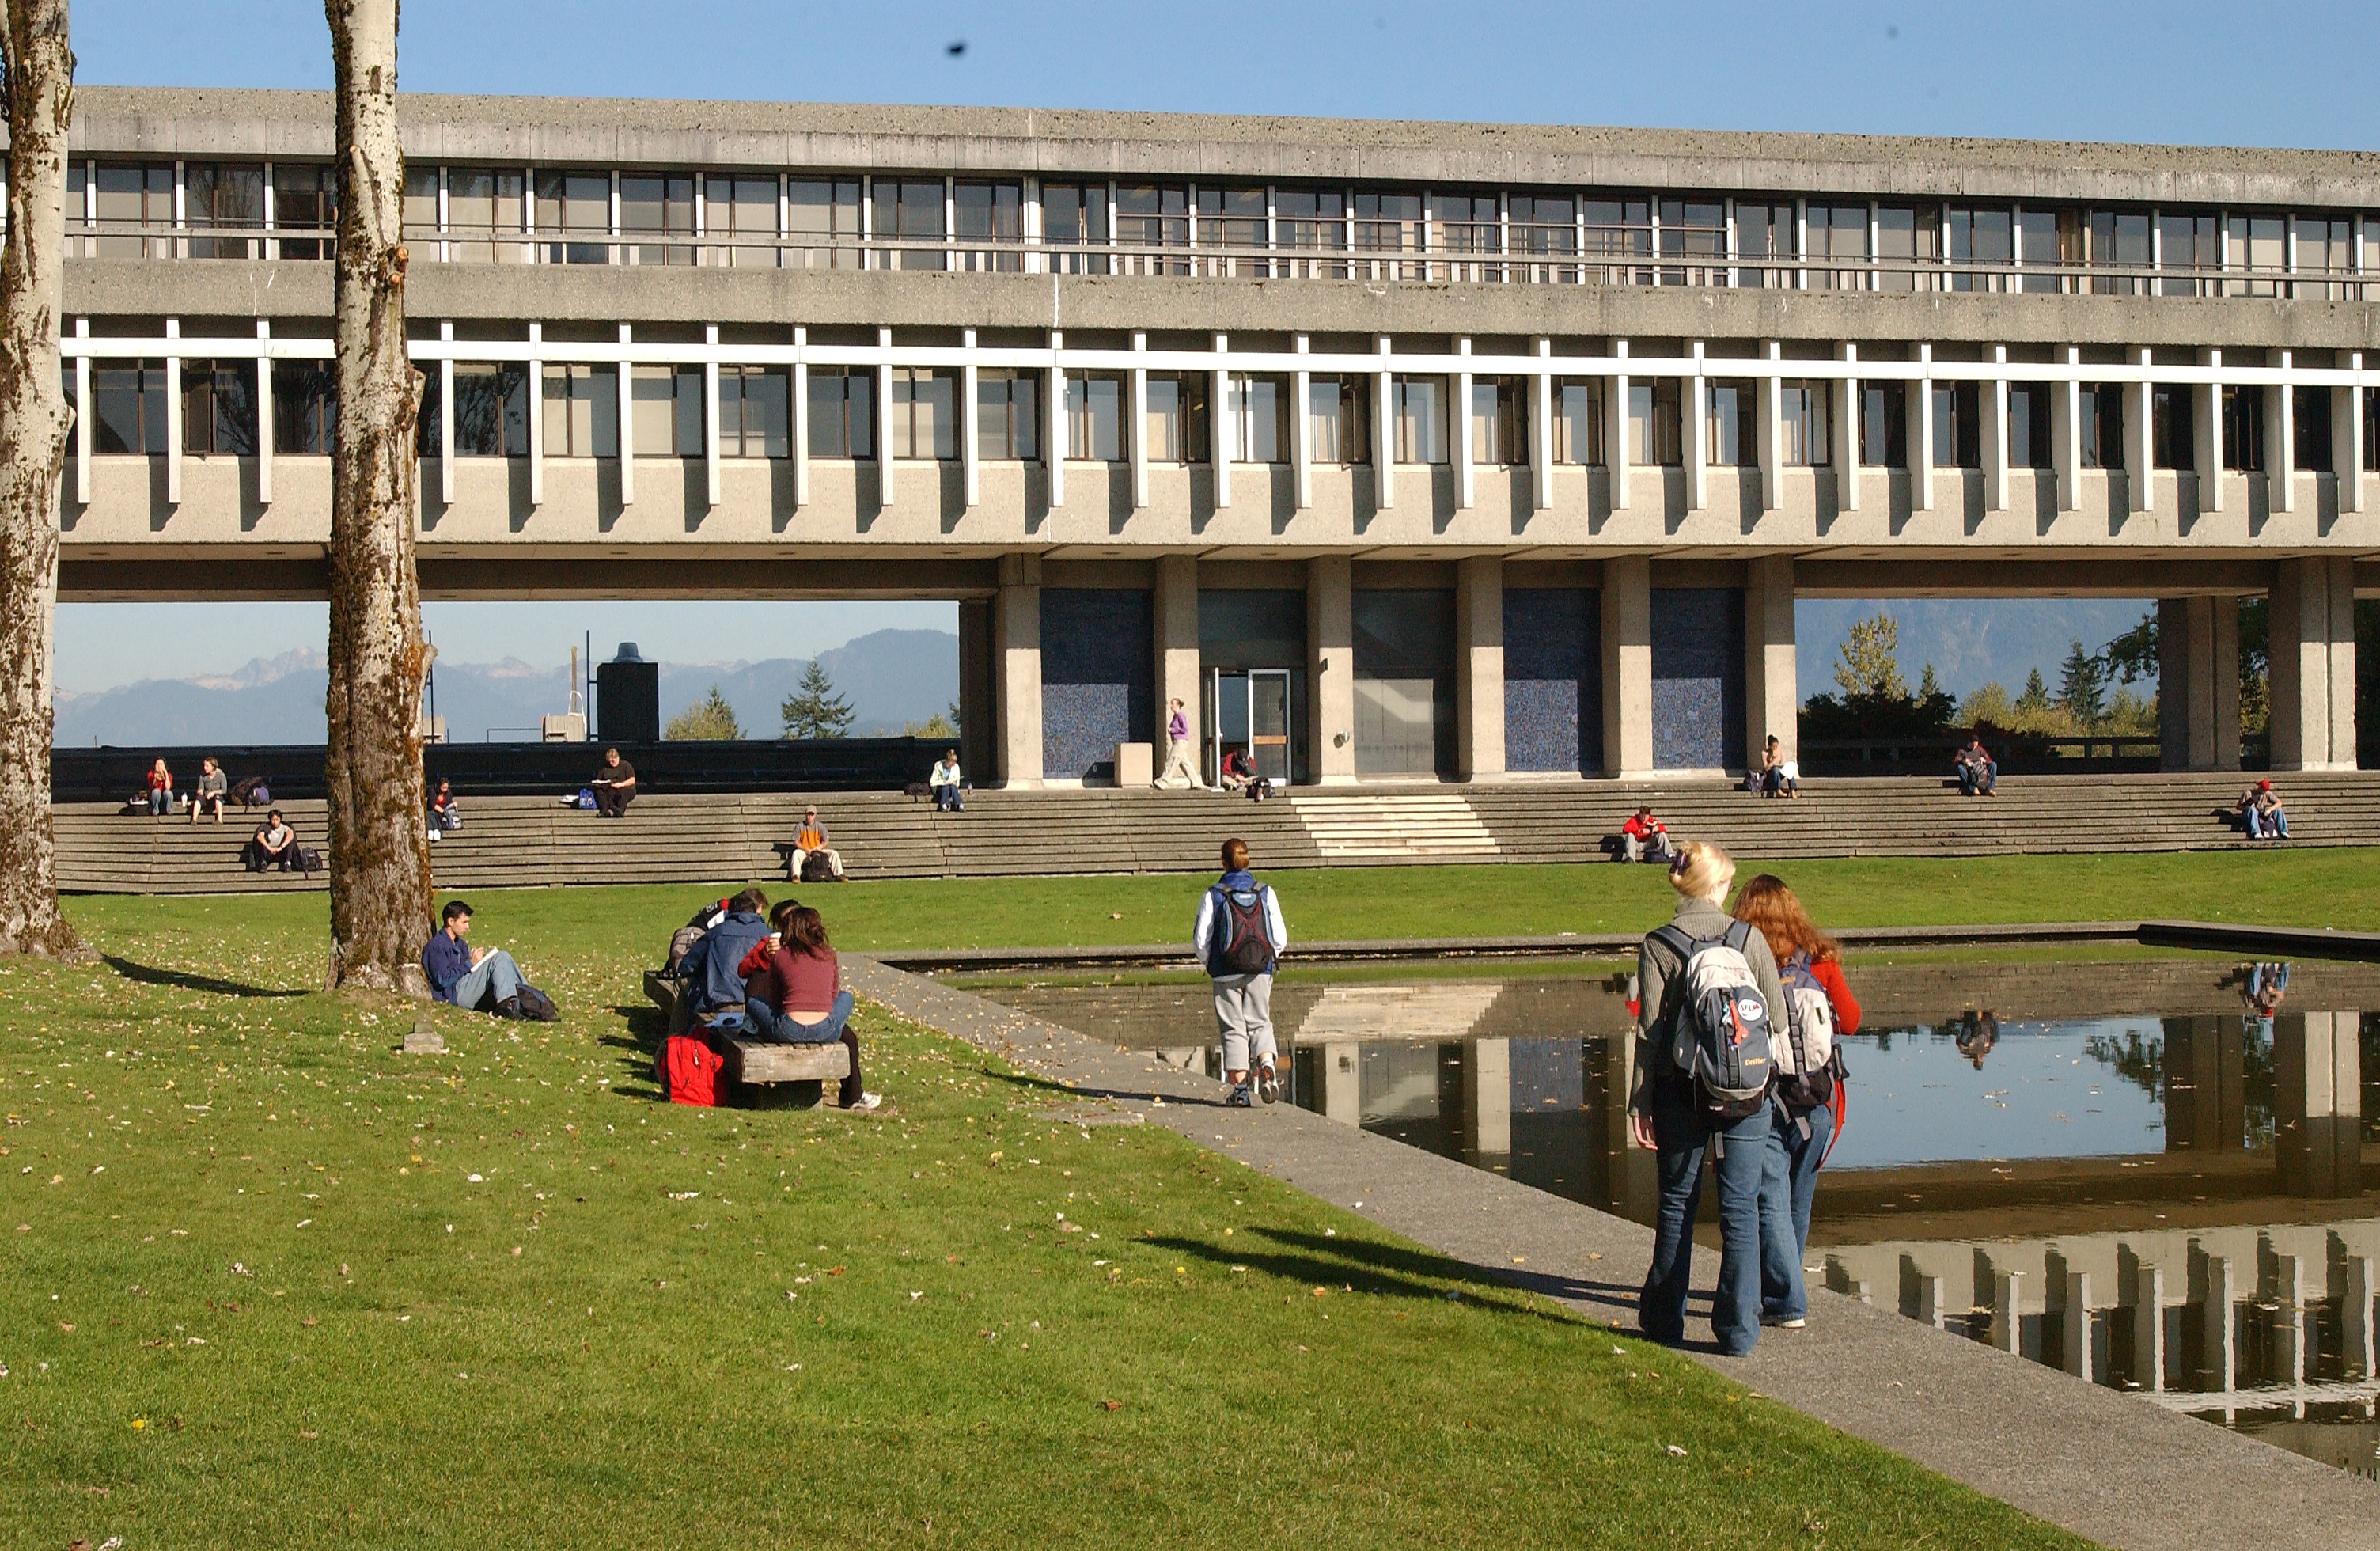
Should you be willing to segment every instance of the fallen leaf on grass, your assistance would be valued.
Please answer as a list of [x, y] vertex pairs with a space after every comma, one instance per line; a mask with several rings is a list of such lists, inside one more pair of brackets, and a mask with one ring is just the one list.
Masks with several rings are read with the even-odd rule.
[[319, 1431], [306, 1430], [301, 1430], [298, 1435], [302, 1440], [310, 1441], [317, 1440], [320, 1436]]
[[301, 1327], [310, 1328], [316, 1327], [318, 1320], [313, 1316], [309, 1315], [301, 1319]]
[[1112, 1412], [1122, 1409], [1123, 1402], [1111, 1399], [1103, 1400], [1099, 1403], [1104, 1411]]
[[1666, 1453], [1671, 1458], [1685, 1458], [1688, 1450], [1680, 1446], [1671, 1444], [1665, 1446]]

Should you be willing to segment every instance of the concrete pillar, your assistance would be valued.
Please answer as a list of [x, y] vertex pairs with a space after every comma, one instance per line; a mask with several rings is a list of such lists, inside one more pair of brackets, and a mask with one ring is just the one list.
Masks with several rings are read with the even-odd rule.
[[2276, 1283], [2274, 1291], [2273, 1339], [2274, 1376], [2293, 1387], [2302, 1386], [2305, 1377], [2306, 1355], [2303, 1336], [2305, 1317], [2304, 1267], [2301, 1257], [2294, 1254], [2276, 1255]]
[[[1856, 511], [1859, 505], [1860, 444], [1860, 410], [1863, 400], [1861, 384], [1855, 377], [1845, 377], [1836, 388], [1832, 412], [1832, 458], [1838, 511]], [[1846, 342], [1838, 345], [1839, 357], [1847, 363], [1857, 363], [1856, 344]]]
[[1472, 1041], [1463, 1053], [1463, 1119], [1468, 1150], [1478, 1155], [1509, 1155], [1512, 1149], [1512, 1118], [1510, 1040], [1503, 1038], [1484, 1038]]
[[[2070, 375], [2051, 387], [2054, 479], [2057, 486], [2056, 508], [2060, 511], [2072, 511], [2080, 508], [2081, 430], [2080, 381]], [[2061, 358], [2070, 372], [2079, 367], [2079, 346], [2065, 345]]]
[[2210, 646], [2207, 694], [2211, 703], [2214, 769], [2237, 771], [2240, 767], [2239, 605], [2237, 597], [2219, 596], [2209, 600]]
[[997, 774], [1002, 784], [1013, 788], [1038, 788], [1042, 783], [1044, 769], [1040, 638], [1040, 561], [1038, 555], [1002, 556], [999, 566], [1000, 586], [994, 603], [992, 631], [996, 658], [997, 721], [999, 731]]
[[2200, 1364], [2209, 1387], [2226, 1393], [2236, 1387], [2237, 1349], [2233, 1310], [2237, 1290], [2233, 1264], [2228, 1257], [2201, 1254], [2195, 1290], [2202, 1306], [2202, 1348]]
[[[2221, 385], [2210, 382], [2192, 387], [2194, 463], [2199, 485], [2198, 510], [2202, 513], [2221, 513], [2225, 508], [2221, 427]], [[2208, 347], [2199, 352], [2201, 365], [2218, 371], [2222, 366], [2221, 350]]]
[[1624, 338], [1612, 341], [1614, 355], [1623, 369], [1611, 379], [1606, 406], [1607, 431], [1605, 440], [1610, 509], [1616, 512], [1627, 509], [1632, 447], [1629, 442], [1631, 379], [1625, 370], [1629, 344]]
[[1777, 511], [1781, 506], [1781, 451], [1780, 447], [1781, 386], [1781, 343], [1774, 340], [1766, 343], [1767, 374], [1757, 380], [1756, 454], [1761, 478], [1763, 513]]
[[1490, 555], [1468, 558], [1458, 563], [1456, 596], [1456, 720], [1458, 775], [1464, 781], [1492, 780], [1505, 774], [1505, 722], [1501, 558]]
[[2194, 597], [2159, 600], [2159, 713], [2162, 769], [2171, 770], [2209, 770], [2238, 768], [2238, 664], [2236, 600], [2227, 597]]
[[1926, 1273], [1911, 1254], [1904, 1253], [1900, 1260], [1901, 1298], [1900, 1311], [1904, 1316], [1916, 1319], [1938, 1329], [1947, 1327], [1947, 1309], [1943, 1277]]
[[[2294, 511], [2294, 395], [2289, 383], [2286, 381], [2265, 386], [2263, 410], [2265, 428], [2268, 512], [2288, 513]], [[2278, 364], [2286, 373], [2291, 364], [2291, 351], [2277, 351]]]
[[1793, 556], [1763, 557], [1748, 563], [1744, 600], [1746, 747], [1749, 763], [1757, 769], [1767, 735], [1776, 734], [1784, 758], [1797, 759], [1798, 695], [1794, 615], [1795, 589]]
[[2362, 512], [2363, 419], [2362, 413], [2363, 352], [2346, 353], [2355, 380], [2348, 386], [2333, 385], [2330, 395], [2332, 428], [2332, 452], [2338, 511], [2343, 515]]
[[2304, 556], [2279, 561], [2270, 596], [2270, 721], [2274, 770], [2354, 769], [2355, 764], [2353, 580], [2351, 559]]
[[2168, 771], [2192, 769], [2192, 685], [2189, 674], [2192, 599], [2162, 599], [2158, 602], [2158, 726], [2160, 741], [2160, 769]]
[[1930, 377], [1931, 344], [1921, 343], [1918, 347], [1919, 376], [1908, 381], [1903, 389], [1912, 398], [1905, 406], [1905, 427], [1911, 491], [1910, 503], [1912, 511], [1930, 511], [1933, 507], [1933, 396]]
[[983, 779], [998, 767], [997, 715], [999, 670], [993, 648], [994, 599], [966, 599], [959, 606], [960, 663], [959, 706], [961, 769], [969, 780]]
[[1318, 556], [1308, 562], [1307, 612], [1309, 703], [1312, 716], [1311, 733], [1315, 774], [1320, 784], [1350, 784], [1355, 780], [1354, 714], [1352, 610], [1352, 560], [1344, 556]]
[[2368, 1382], [2375, 1376], [2375, 1349], [2374, 1312], [2374, 1280], [2373, 1257], [2350, 1255], [2345, 1259], [2341, 1313], [2344, 1356], [2347, 1366]]
[[2012, 1270], [1996, 1270], [1994, 1274], [1990, 1323], [1989, 1344], [1997, 1351], [2017, 1354], [2021, 1350], [2022, 1307], [2023, 1272]]
[[[2010, 452], [2009, 411], [2010, 406], [2009, 384], [2004, 375], [1994, 377], [1980, 385], [1981, 451], [1985, 475], [1985, 506], [1986, 511], [2005, 511], [2008, 506]], [[2008, 356], [2004, 344], [1992, 346], [1993, 366], [2004, 371]]]
[[2165, 1293], [2163, 1267], [2143, 1263], [2134, 1267], [2133, 1379], [2143, 1389], [2161, 1393], [2166, 1387], [2167, 1353], [2164, 1315]]
[[1156, 563], [1153, 604], [1155, 645], [1156, 726], [1150, 733], [1160, 762], [1164, 757], [1167, 745], [1166, 729], [1172, 698], [1182, 699], [1193, 754], [1202, 746], [1200, 721], [1202, 708], [1197, 561], [1194, 555], [1161, 556]]
[[1649, 561], [1643, 557], [1621, 557], [1604, 562], [1599, 608], [1602, 639], [1602, 693], [1604, 721], [1604, 761], [1606, 773], [1622, 779], [1645, 779], [1653, 769]]
[[2358, 1012], [2311, 1012], [2275, 1019], [2273, 1041], [2275, 1081], [2275, 1154], [2283, 1194], [2307, 1199], [2342, 1199], [2361, 1193], [2361, 1087]]
[[2096, 1381], [2101, 1377], [2091, 1360], [2092, 1324], [2090, 1313], [2091, 1279], [2088, 1273], [2070, 1270], [2065, 1275], [2063, 1320], [2061, 1346], [2062, 1368], [2069, 1374]]
[[1327, 1120], [1353, 1126], [1360, 1124], [1360, 1046], [1354, 1043], [1327, 1043], [1316, 1048], [1315, 1073], [1319, 1109]]

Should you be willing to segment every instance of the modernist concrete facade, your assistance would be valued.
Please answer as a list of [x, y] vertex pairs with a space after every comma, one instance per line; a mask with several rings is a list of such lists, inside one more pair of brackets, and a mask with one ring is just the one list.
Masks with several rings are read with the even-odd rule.
[[[2168, 764], [2237, 766], [2236, 598], [2271, 595], [2274, 766], [2327, 769], [2355, 763], [2353, 597], [2380, 584], [2380, 157], [2343, 153], [821, 105], [417, 97], [405, 99], [413, 350], [426, 375], [421, 561], [430, 598], [884, 596], [960, 600], [966, 755], [976, 774], [1024, 784], [1099, 779], [1115, 742], [1160, 740], [1164, 700], [1185, 700], [1205, 750], [1247, 743], [1296, 779], [1634, 775], [1738, 768], [1767, 732], [1793, 744], [1795, 596], [2095, 595], [2159, 598]], [[67, 599], [320, 597], [325, 579], [329, 100], [315, 94], [89, 88], [78, 92], [66, 343], [79, 415], [62, 502]]]

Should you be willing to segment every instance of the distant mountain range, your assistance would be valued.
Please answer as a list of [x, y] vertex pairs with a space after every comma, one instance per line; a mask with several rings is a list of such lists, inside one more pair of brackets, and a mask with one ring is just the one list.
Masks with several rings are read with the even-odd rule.
[[[103, 691], [57, 694], [54, 742], [61, 746], [316, 744], [324, 741], [327, 673], [322, 652], [309, 647], [250, 662], [234, 673], [143, 681]], [[956, 699], [958, 642], [955, 634], [931, 630], [877, 631], [820, 654], [817, 660], [855, 711], [855, 734], [892, 733], [945, 709]], [[433, 669], [435, 705], [452, 742], [480, 741], [488, 737], [535, 739], [540, 716], [567, 709], [570, 674], [565, 663], [540, 666], [508, 659], [490, 665], [441, 661]], [[779, 703], [795, 690], [808, 660], [776, 659], [759, 661], [661, 664], [661, 699], [664, 721], [701, 700], [715, 684], [732, 705], [747, 737], [772, 738], [781, 733]]]

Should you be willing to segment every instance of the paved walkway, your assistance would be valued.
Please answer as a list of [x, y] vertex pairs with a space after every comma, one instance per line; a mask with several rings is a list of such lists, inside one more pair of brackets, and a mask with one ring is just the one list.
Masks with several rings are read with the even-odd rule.
[[[1696, 1353], [1707, 1365], [1749, 1387], [2079, 1534], [2123, 1551], [2380, 1551], [2380, 1489], [2339, 1471], [1903, 1317], [1813, 1289], [1807, 1331], [1768, 1331], [1748, 1359]], [[846, 954], [846, 985], [856, 993], [1073, 1088], [1079, 1097], [1107, 1099], [1425, 1245], [1596, 1318], [1633, 1327], [1633, 1296], [1650, 1253], [1649, 1229], [1291, 1107], [1226, 1110], [1217, 1084], [1151, 1067], [1143, 1053], [1124, 1051], [951, 987]], [[1713, 1275], [1716, 1256], [1702, 1254], [1697, 1268]]]

